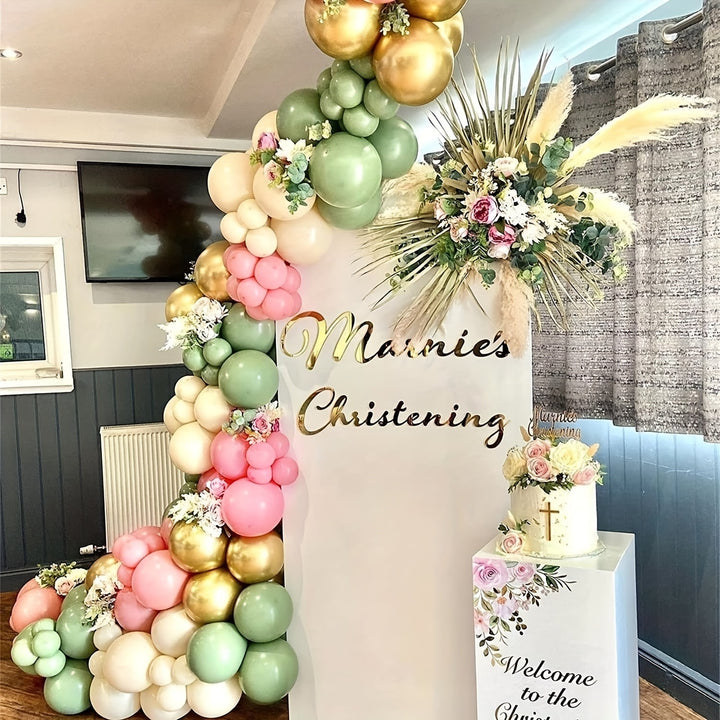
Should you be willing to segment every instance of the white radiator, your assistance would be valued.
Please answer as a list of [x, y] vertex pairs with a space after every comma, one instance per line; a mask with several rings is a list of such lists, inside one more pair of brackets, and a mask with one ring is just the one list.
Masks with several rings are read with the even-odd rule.
[[104, 492], [106, 544], [108, 551], [117, 537], [147, 525], [159, 525], [165, 508], [175, 498], [184, 480], [184, 474], [172, 464], [168, 451], [170, 435], [163, 423], [100, 427]]

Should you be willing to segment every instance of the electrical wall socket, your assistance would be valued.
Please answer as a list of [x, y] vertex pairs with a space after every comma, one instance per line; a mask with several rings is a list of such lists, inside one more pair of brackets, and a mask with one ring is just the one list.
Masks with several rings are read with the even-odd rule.
[[5, 195], [8, 193], [7, 182], [6, 178], [0, 178], [0, 195]]

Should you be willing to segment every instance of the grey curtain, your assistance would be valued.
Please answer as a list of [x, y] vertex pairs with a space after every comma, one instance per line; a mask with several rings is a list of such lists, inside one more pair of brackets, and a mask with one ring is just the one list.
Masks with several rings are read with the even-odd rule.
[[[640, 431], [701, 434], [709, 441], [720, 442], [720, 121], [714, 120], [704, 125], [681, 128], [670, 143], [648, 144], [597, 159], [577, 173], [578, 183], [615, 192], [633, 208], [641, 228], [634, 244], [626, 253], [630, 273], [625, 283], [610, 284], [596, 309], [581, 306], [571, 309], [569, 333], [558, 331], [546, 315], [540, 331], [533, 331], [534, 403], [552, 411], [574, 410], [580, 417], [612, 419], [616, 424], [634, 426]], [[720, 0], [706, 0], [702, 22], [682, 32], [671, 46], [662, 43], [662, 27], [678, 18], [640, 24], [638, 35], [619, 40], [616, 66], [594, 82], [587, 80], [588, 64], [572, 68], [578, 88], [571, 113], [561, 134], [580, 143], [607, 121], [651, 96], [663, 93], [692, 94], [720, 98]]]

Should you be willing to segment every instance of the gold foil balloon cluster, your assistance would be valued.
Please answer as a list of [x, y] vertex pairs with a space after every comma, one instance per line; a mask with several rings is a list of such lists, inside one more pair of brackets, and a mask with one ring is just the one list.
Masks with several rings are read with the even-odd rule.
[[[370, 56], [378, 85], [383, 92], [400, 104], [419, 106], [434, 100], [446, 89], [452, 75], [455, 55], [461, 46], [463, 34], [463, 22], [460, 12], [467, 0], [404, 0], [400, 2], [384, 2], [378, 0], [305, 0], [305, 23], [311, 38], [324, 53], [339, 60], [352, 60], [366, 56]], [[388, 20], [391, 15], [404, 18], [406, 22], [399, 24]]]

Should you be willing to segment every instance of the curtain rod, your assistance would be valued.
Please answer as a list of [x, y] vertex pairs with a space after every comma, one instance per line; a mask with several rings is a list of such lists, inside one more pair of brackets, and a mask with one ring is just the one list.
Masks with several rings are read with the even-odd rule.
[[[699, 10], [674, 23], [668, 23], [662, 28], [661, 35], [662, 41], [667, 44], [673, 43], [677, 38], [680, 32], [702, 21], [703, 17], [703, 10]], [[617, 59], [615, 55], [589, 68], [587, 74], [588, 79], [592, 81], [597, 81], [601, 74], [612, 68], [616, 65]]]

